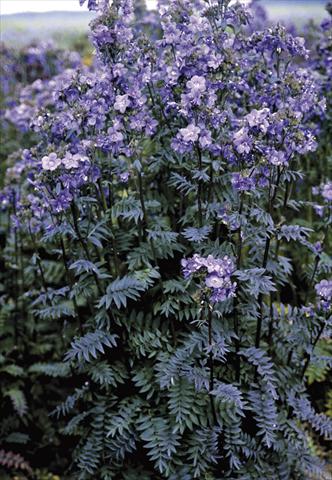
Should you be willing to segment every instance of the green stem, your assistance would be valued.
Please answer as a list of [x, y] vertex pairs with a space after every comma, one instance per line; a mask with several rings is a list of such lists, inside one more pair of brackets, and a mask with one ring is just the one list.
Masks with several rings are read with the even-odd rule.
[[[62, 236], [60, 239], [60, 245], [62, 252], [62, 257], [66, 273], [67, 279], [68, 282], [71, 288], [72, 289], [74, 285], [74, 281], [70, 270], [68, 266], [68, 264], [66, 252], [64, 242]], [[73, 303], [76, 316], [77, 319], [79, 324], [79, 327], [81, 335], [83, 335], [83, 327], [81, 319], [79, 313], [78, 306], [76, 300], [76, 299], [73, 295]]]
[[214, 402], [214, 398], [212, 392], [214, 389], [214, 365], [212, 347], [213, 343], [212, 334], [212, 310], [209, 304], [208, 307], [208, 333], [209, 355], [209, 365], [210, 373], [209, 388], [209, 392], [211, 407], [213, 418], [215, 423], [217, 423], [217, 417]]
[[[86, 257], [86, 259], [90, 262], [91, 262], [91, 258], [85, 241], [82, 236], [79, 228], [77, 215], [76, 211], [76, 207], [72, 202], [71, 206], [71, 210], [73, 219], [74, 229], [80, 243], [85, 253]], [[102, 292], [102, 291], [100, 283], [98, 278], [95, 272], [93, 272], [93, 276], [99, 293], [101, 296]]]
[[[198, 182], [197, 198], [198, 206], [198, 217], [199, 227], [201, 228], [203, 224], [202, 202], [202, 183], [200, 179]], [[198, 145], [196, 146], [198, 157], [198, 167], [200, 171], [202, 168], [202, 156], [201, 151]]]
[[[114, 261], [114, 268], [116, 275], [119, 275], [120, 266], [119, 262], [118, 253], [116, 245], [114, 232], [112, 219], [111, 206], [110, 209], [109, 215], [110, 221], [110, 228], [112, 236], [111, 242], [112, 244], [113, 253]], [[108, 209], [106, 200], [100, 179], [98, 181], [98, 185], [102, 203], [102, 208], [105, 215]], [[111, 273], [113, 274], [110, 260], [108, 258], [109, 268]]]
[[139, 192], [139, 197], [142, 211], [143, 215], [142, 227], [143, 233], [143, 239], [146, 240], [147, 232], [146, 233], [147, 225], [147, 216], [144, 198], [143, 185], [141, 172], [137, 171]]
[[301, 375], [301, 379], [303, 379], [307, 369], [310, 363], [312, 355], [317, 344], [323, 332], [326, 325], [326, 321], [324, 321], [320, 328], [318, 333], [312, 345], [312, 347], [311, 354], [307, 354], [307, 356]]

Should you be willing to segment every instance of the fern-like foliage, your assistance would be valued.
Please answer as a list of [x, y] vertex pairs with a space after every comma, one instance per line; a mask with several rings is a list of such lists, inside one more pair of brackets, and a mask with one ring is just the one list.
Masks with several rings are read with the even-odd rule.
[[82, 386], [84, 387], [78, 388], [77, 388], [73, 394], [68, 396], [65, 401], [61, 404], [57, 405], [55, 409], [49, 413], [51, 414], [49, 415], [53, 415], [59, 418], [60, 416], [64, 416], [68, 414], [76, 406], [77, 402], [85, 396], [87, 392], [87, 385]]
[[328, 440], [332, 440], [332, 420], [323, 414], [317, 414], [313, 408], [309, 400], [303, 396], [298, 398], [297, 398], [292, 395], [289, 398], [291, 406], [293, 407], [296, 415], [302, 421], [309, 422], [313, 429]]
[[20, 454], [16, 454], [10, 451], [6, 451], [2, 449], [0, 451], [0, 466], [5, 467], [10, 471], [21, 471], [29, 473], [27, 474], [32, 474], [32, 469], [30, 465]]
[[28, 408], [26, 398], [22, 390], [19, 389], [14, 387], [5, 392], [5, 396], [9, 397], [12, 403], [15, 410], [20, 417], [22, 417], [27, 414]]
[[172, 455], [176, 453], [176, 449], [180, 446], [179, 439], [179, 434], [172, 431], [171, 427], [163, 417], [155, 417], [153, 418], [145, 416], [140, 416], [137, 427], [141, 438], [147, 451], [148, 456], [154, 464], [157, 470], [162, 474], [169, 475], [170, 469], [170, 462]]
[[270, 396], [268, 391], [254, 390], [248, 391], [248, 398], [250, 407], [257, 422], [258, 431], [257, 434], [261, 436], [263, 441], [269, 449], [276, 443], [276, 436], [275, 434], [278, 428], [278, 417], [276, 405], [274, 399]]
[[98, 362], [88, 367], [88, 373], [92, 380], [98, 384], [103, 388], [111, 386], [115, 387], [119, 384], [124, 384], [127, 378], [127, 375], [123, 368], [123, 364], [121, 362], [117, 362], [111, 365], [110, 365], [104, 361], [98, 361]]
[[28, 370], [32, 373], [41, 374], [53, 377], [66, 377], [68, 376], [70, 372], [70, 368], [68, 364], [60, 362], [56, 363], [50, 364], [37, 363], [32, 365]]
[[206, 407], [206, 400], [204, 396], [196, 392], [194, 385], [185, 378], [180, 377], [169, 389], [168, 394], [169, 399], [168, 402], [168, 409], [175, 425], [173, 429], [175, 433], [179, 430], [182, 434], [187, 427], [191, 431], [198, 425], [200, 425], [202, 421], [201, 416], [202, 408]]
[[241, 354], [245, 356], [251, 364], [252, 363], [257, 369], [257, 371], [261, 378], [261, 380], [266, 387], [269, 393], [274, 399], [278, 398], [277, 390], [276, 389], [277, 383], [277, 379], [274, 371], [273, 364], [271, 360], [266, 354], [264, 350], [253, 347], [247, 349], [242, 351]]
[[221, 427], [214, 427], [213, 429], [205, 428], [196, 429], [191, 434], [188, 440], [188, 458], [192, 471], [192, 478], [205, 478], [202, 476], [208, 473], [211, 465], [218, 463], [219, 453], [218, 445], [221, 432]]
[[107, 332], [101, 330], [97, 330], [94, 332], [88, 333], [82, 337], [75, 339], [71, 344], [71, 349], [66, 353], [65, 357], [65, 361], [69, 361], [76, 360], [79, 362], [89, 362], [97, 358], [98, 352], [103, 354], [105, 353], [104, 346], [111, 348], [116, 346], [116, 335], [111, 335]]
[[102, 297], [99, 303], [99, 307], [105, 306], [108, 310], [114, 302], [117, 308], [126, 307], [128, 299], [137, 300], [139, 297], [141, 292], [145, 290], [145, 285], [138, 280], [131, 277], [127, 276], [125, 277], [116, 279], [110, 284], [108, 286], [106, 290], [106, 294]]

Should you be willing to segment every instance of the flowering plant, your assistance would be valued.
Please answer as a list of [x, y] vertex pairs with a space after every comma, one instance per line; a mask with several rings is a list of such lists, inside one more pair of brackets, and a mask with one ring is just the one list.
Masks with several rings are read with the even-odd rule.
[[[44, 102], [33, 112], [30, 124], [40, 143], [15, 155], [16, 164], [8, 169], [1, 200], [12, 221], [5, 257], [8, 267], [19, 273], [8, 280], [14, 300], [9, 312], [12, 319], [26, 312], [35, 320], [31, 327], [35, 342], [46, 331], [52, 340], [45, 359], [28, 367], [33, 376], [50, 375], [67, 383], [51, 415], [63, 422], [62, 433], [74, 437], [71, 470], [81, 478], [136, 479], [253, 479], [328, 478], [322, 461], [312, 450], [305, 424], [326, 439], [331, 438], [332, 420], [314, 410], [304, 384], [309, 364], [331, 361], [316, 355], [316, 343], [330, 331], [331, 263], [327, 258], [328, 229], [318, 247], [314, 231], [300, 222], [303, 208], [313, 206], [294, 196], [303, 179], [300, 164], [317, 150], [324, 118], [329, 114], [324, 96], [323, 78], [318, 78], [303, 39], [292, 35], [280, 26], [255, 31], [247, 8], [227, 0], [206, 1], [160, 0], [157, 14], [134, 8], [131, 0], [88, 0], [88, 7], [99, 12], [91, 26], [91, 37], [99, 61], [93, 69], [82, 67], [58, 74], [52, 82], [52, 102]], [[308, 263], [293, 260], [290, 244], [307, 253]], [[21, 252], [21, 262], [9, 265], [13, 248]], [[329, 182], [319, 191], [329, 203]]]

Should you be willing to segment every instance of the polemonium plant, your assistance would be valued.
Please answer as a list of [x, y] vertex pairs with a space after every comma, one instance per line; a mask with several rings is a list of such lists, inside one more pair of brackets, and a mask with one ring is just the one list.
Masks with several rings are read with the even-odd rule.
[[[50, 414], [59, 419], [66, 418], [63, 433], [76, 439], [71, 469], [79, 478], [132, 479], [252, 479], [328, 478], [322, 462], [314, 455], [308, 435], [308, 427], [327, 439], [331, 437], [331, 420], [314, 411], [304, 385], [309, 362], [315, 362], [317, 341], [331, 328], [329, 265], [325, 265], [326, 277], [306, 282], [307, 295], [296, 295], [296, 264], [289, 254], [291, 243], [313, 252], [312, 230], [293, 220], [303, 205], [292, 196], [303, 177], [300, 165], [305, 155], [316, 150], [318, 141], [314, 118], [325, 116], [325, 104], [316, 74], [304, 62], [310, 56], [303, 39], [291, 36], [281, 25], [251, 33], [249, 10], [227, 1], [159, 1], [158, 15], [150, 19], [159, 35], [149, 37], [144, 30], [145, 21], [136, 22], [131, 0], [103, 1], [88, 0], [88, 7], [99, 12], [90, 29], [99, 63], [93, 72], [80, 69], [57, 76], [52, 91], [52, 106], [36, 112], [31, 124], [40, 137], [39, 145], [23, 153], [20, 161], [22, 177], [17, 190], [9, 179], [2, 200], [11, 207], [13, 229], [35, 253], [26, 266], [37, 281], [24, 297], [35, 318], [52, 325], [62, 334], [61, 361], [32, 365], [34, 374], [52, 374], [77, 387]], [[58, 274], [54, 278], [46, 273], [47, 255], [58, 262]], [[27, 279], [20, 278], [21, 289], [25, 291]], [[322, 195], [329, 196], [329, 187], [322, 186]]]

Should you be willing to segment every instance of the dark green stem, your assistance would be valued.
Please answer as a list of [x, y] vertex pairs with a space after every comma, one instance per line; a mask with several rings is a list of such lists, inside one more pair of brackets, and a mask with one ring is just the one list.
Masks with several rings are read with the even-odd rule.
[[[85, 253], [86, 257], [86, 259], [90, 262], [91, 262], [91, 258], [86, 243], [81, 234], [80, 229], [78, 224], [78, 220], [76, 211], [76, 207], [72, 202], [71, 206], [71, 210], [73, 219], [74, 229], [80, 243]], [[94, 271], [93, 275], [99, 294], [102, 294], [102, 291], [100, 283], [98, 277]]]
[[[197, 198], [198, 206], [198, 217], [199, 227], [201, 228], [203, 224], [202, 202], [202, 183], [200, 179], [198, 182]], [[197, 148], [198, 160], [198, 167], [200, 171], [202, 168], [202, 156], [201, 151], [198, 145], [195, 147]]]
[[217, 417], [214, 402], [214, 398], [212, 392], [214, 389], [214, 365], [212, 347], [213, 343], [212, 334], [212, 310], [209, 304], [208, 307], [208, 333], [209, 355], [209, 365], [210, 373], [209, 388], [209, 392], [211, 407], [213, 418], [215, 423], [217, 423]]
[[310, 363], [313, 352], [323, 332], [326, 325], [326, 322], [324, 321], [320, 328], [318, 333], [312, 345], [312, 349], [311, 354], [307, 354], [306, 359], [301, 375], [301, 379], [303, 379], [307, 369]]

